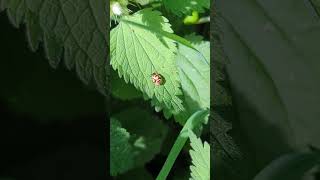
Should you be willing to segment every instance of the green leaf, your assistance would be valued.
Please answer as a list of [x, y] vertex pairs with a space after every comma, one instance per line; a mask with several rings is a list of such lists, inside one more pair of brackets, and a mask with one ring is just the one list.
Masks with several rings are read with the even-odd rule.
[[[215, 167], [214, 170], [213, 175], [215, 179], [232, 179], [238, 176], [238, 179], [245, 180], [248, 176], [248, 172], [249, 168], [247, 168], [248, 164], [246, 159], [245, 159], [244, 155], [236, 142], [230, 134], [233, 129], [233, 125], [225, 114], [220, 115], [217, 111], [211, 109], [210, 120], [210, 144], [211, 150], [212, 166]], [[226, 113], [231, 113], [227, 111]]]
[[132, 0], [133, 2], [138, 3], [144, 6], [145, 5], [155, 2], [160, 1], [158, 0]]
[[23, 23], [26, 25], [27, 37], [30, 46], [33, 51], [36, 51], [40, 42], [43, 42], [45, 52], [50, 65], [55, 68], [59, 65], [62, 58], [63, 58], [68, 69], [75, 69], [81, 80], [86, 84], [94, 81], [99, 91], [105, 94], [107, 90], [109, 68], [107, 68], [108, 45], [107, 34], [108, 23], [105, 8], [107, 5], [107, 1], [85, 0], [80, 1], [72, 0], [65, 2], [54, 0], [1, 0], [0, 9], [6, 11], [11, 22], [16, 27]]
[[207, 110], [200, 110], [191, 115], [183, 127], [172, 148], [170, 151], [168, 156], [161, 170], [156, 179], [161, 180], [166, 179], [174, 163], [180, 152], [184, 146], [188, 138], [188, 131], [197, 129], [203, 123], [203, 119], [209, 115], [209, 111]]
[[191, 156], [193, 165], [190, 166], [191, 172], [191, 180], [210, 180], [210, 147], [208, 143], [206, 142], [202, 143], [201, 139], [196, 136], [190, 129], [189, 131], [189, 136], [191, 144], [192, 150], [189, 151]]
[[297, 153], [292, 153], [284, 155], [271, 162], [270, 164], [258, 173], [254, 179], [255, 180], [271, 180], [269, 179], [276, 180], [301, 180], [304, 175], [310, 170], [317, 165], [320, 165], [320, 153], [318, 152], [309, 152], [301, 153], [303, 152]]
[[111, 71], [111, 86], [110, 84], [111, 90], [111, 95], [115, 97], [122, 100], [131, 100], [135, 99], [140, 98], [142, 97], [142, 93], [137, 90], [134, 86], [125, 82], [123, 78], [122, 80], [115, 71]]
[[226, 56], [222, 45], [223, 33], [221, 30], [221, 21], [223, 20], [220, 13], [216, 11], [215, 5], [214, 8], [215, 16], [213, 16], [210, 31], [211, 29], [212, 53], [212, 62], [211, 77], [213, 81], [211, 81], [211, 111], [209, 119], [210, 123], [210, 140], [211, 154], [214, 170], [213, 179], [236, 179], [247, 180], [249, 168], [247, 168], [248, 164], [246, 157], [234, 139], [238, 135], [234, 133], [237, 128], [234, 123], [236, 119], [234, 115], [235, 108], [233, 106], [227, 79], [226, 81], [225, 68], [228, 63], [228, 60]]
[[210, 0], [170, 0], [163, 0], [163, 2], [166, 8], [173, 13], [179, 16], [186, 15], [190, 15], [192, 11], [197, 11], [201, 13], [205, 11], [206, 9], [210, 9]]
[[[320, 54], [318, 47], [320, 41], [319, 20], [310, 10], [304, 1], [296, 0], [272, 1], [254, 1], [247, 0], [239, 2], [233, 2], [217, 1], [217, 5], [225, 21], [222, 25], [224, 34], [223, 42], [224, 48], [230, 62], [227, 66], [227, 70], [231, 85], [234, 99], [239, 117], [238, 121], [242, 127], [241, 132], [247, 139], [243, 139], [251, 145], [246, 147], [255, 154], [251, 161], [252, 169], [258, 169], [263, 167], [269, 162], [281, 154], [289, 152], [293, 149], [301, 148], [308, 144], [319, 146], [319, 114], [320, 98], [319, 94], [320, 88], [319, 82], [320, 68], [319, 58]], [[261, 141], [261, 137], [269, 142]]]
[[312, 7], [313, 7], [316, 14], [320, 17], [320, 1], [318, 0], [312, 0], [308, 1], [310, 2]]
[[[150, 31], [161, 36], [163, 36], [177, 42], [182, 44], [188, 47], [196, 50], [190, 43], [189, 41], [175, 34], [162, 30], [158, 28], [154, 28], [153, 26], [149, 26], [138, 23], [122, 18], [121, 21], [140, 28], [144, 29], [148, 31]], [[149, 9], [143, 9], [146, 10], [151, 10]]]
[[[157, 29], [157, 28], [172, 33], [168, 20], [161, 16], [159, 11], [152, 11], [149, 9], [144, 9], [131, 16], [124, 16], [118, 26], [111, 30], [111, 44], [110, 48], [111, 52], [111, 63], [114, 69], [118, 71], [119, 75], [123, 77], [125, 81], [134, 84], [134, 86], [145, 94], [151, 99], [154, 98], [161, 103], [162, 103], [169, 109], [173, 109], [176, 113], [183, 110], [182, 102], [178, 96], [181, 94], [179, 79], [176, 66], [175, 65], [175, 57], [176, 47], [173, 40], [155, 33], [146, 29], [128, 22], [133, 22]], [[159, 87], [151, 82], [151, 75], [156, 72], [159, 73], [165, 79], [165, 83]]]
[[193, 50], [183, 45], [179, 44], [178, 51], [176, 59], [180, 77], [184, 100], [185, 111], [180, 113], [175, 116], [175, 119], [182, 124], [186, 123], [187, 118], [195, 112], [201, 109], [205, 109], [210, 107], [210, 45], [210, 41], [204, 41], [201, 36], [197, 36], [193, 34], [186, 37], [192, 44], [197, 50]]
[[120, 122], [117, 120], [111, 117], [110, 122], [110, 171], [111, 175], [116, 176], [114, 175], [120, 174], [130, 169], [134, 166], [134, 159], [133, 148], [132, 144], [129, 143], [130, 135], [126, 129], [122, 128]]
[[[124, 129], [130, 133], [129, 141], [131, 147], [131, 154], [126, 157], [132, 159], [133, 163], [127, 170], [133, 167], [139, 167], [143, 166], [146, 162], [150, 161], [154, 156], [160, 152], [161, 146], [164, 140], [168, 130], [166, 125], [161, 121], [154, 116], [148, 111], [137, 107], [133, 107], [135, 108], [126, 109], [112, 116], [112, 119], [118, 120], [121, 124]], [[112, 153], [111, 156], [115, 156]]]

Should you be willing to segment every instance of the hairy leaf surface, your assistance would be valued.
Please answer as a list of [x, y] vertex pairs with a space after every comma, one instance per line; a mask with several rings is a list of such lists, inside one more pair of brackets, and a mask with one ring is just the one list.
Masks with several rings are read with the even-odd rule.
[[192, 159], [192, 164], [194, 164], [190, 166], [191, 172], [191, 180], [210, 180], [210, 147], [208, 143], [206, 142], [202, 143], [201, 139], [196, 136], [190, 129], [189, 132], [190, 144], [192, 148], [189, 152]]
[[[184, 105], [186, 110], [179, 114], [175, 116], [176, 120], [179, 122], [184, 123], [190, 115], [199, 110], [202, 109], [210, 108], [210, 46], [210, 42], [203, 40], [201, 36], [190, 35], [186, 37], [198, 51], [189, 48], [180, 44], [179, 43], [177, 56], [176, 60], [179, 71], [179, 76], [180, 76], [184, 100]], [[201, 53], [197, 52], [200, 51]]]
[[[127, 21], [151, 27], [155, 29], [160, 29], [167, 32], [172, 32], [167, 19], [160, 15], [160, 12], [148, 9], [144, 9], [131, 16], [126, 16], [122, 18], [126, 21], [121, 21], [118, 26], [112, 29], [110, 37], [111, 39], [111, 44], [110, 48], [111, 52], [111, 63], [113, 67], [126, 82], [130, 82], [138, 89], [148, 96], [149, 99], [155, 98], [158, 101], [163, 104], [169, 109], [173, 109], [174, 112], [179, 112], [183, 110], [182, 101], [178, 96], [181, 94], [179, 79], [176, 66], [175, 65], [175, 58], [176, 46], [174, 41], [144, 28], [130, 24]], [[152, 81], [150, 76], [154, 73], [160, 73], [164, 81], [163, 85], [157, 86]]]

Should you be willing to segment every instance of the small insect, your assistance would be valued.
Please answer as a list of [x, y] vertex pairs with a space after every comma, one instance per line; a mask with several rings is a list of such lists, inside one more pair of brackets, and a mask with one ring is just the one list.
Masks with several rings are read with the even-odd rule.
[[152, 82], [157, 86], [162, 85], [166, 82], [165, 81], [164, 77], [160, 74], [155, 72], [155, 73], [152, 74], [151, 77]]

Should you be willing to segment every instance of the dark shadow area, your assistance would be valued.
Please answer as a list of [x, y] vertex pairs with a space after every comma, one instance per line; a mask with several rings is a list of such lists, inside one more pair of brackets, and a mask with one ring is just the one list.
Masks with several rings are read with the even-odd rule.
[[84, 85], [79, 79], [74, 71], [68, 71], [62, 64], [56, 69], [52, 69], [45, 57], [42, 47], [35, 54], [29, 49], [25, 34], [25, 28], [15, 29], [9, 22], [5, 13], [0, 13], [0, 20], [0, 133], [0, 179], [5, 178], [16, 180], [30, 179], [35, 180], [65, 180], [76, 179], [80, 180], [97, 179], [105, 179], [107, 175], [107, 152], [106, 144], [107, 140], [106, 127], [106, 105], [105, 98], [93, 87]]

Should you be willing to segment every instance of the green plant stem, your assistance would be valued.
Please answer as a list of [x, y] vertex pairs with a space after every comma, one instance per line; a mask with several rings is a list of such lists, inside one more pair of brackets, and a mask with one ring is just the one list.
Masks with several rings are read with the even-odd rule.
[[167, 177], [175, 161], [182, 149], [188, 139], [188, 132], [189, 130], [193, 130], [201, 124], [205, 118], [209, 113], [209, 111], [207, 110], [201, 110], [196, 112], [189, 118], [184, 126], [180, 132], [180, 133], [175, 142], [160, 172], [156, 179], [157, 180], [165, 180]]
[[165, 180], [167, 177], [176, 159], [186, 142], [188, 138], [189, 137], [184, 137], [179, 135], [174, 144], [169, 154], [167, 159], [160, 172], [156, 179], [157, 180]]

